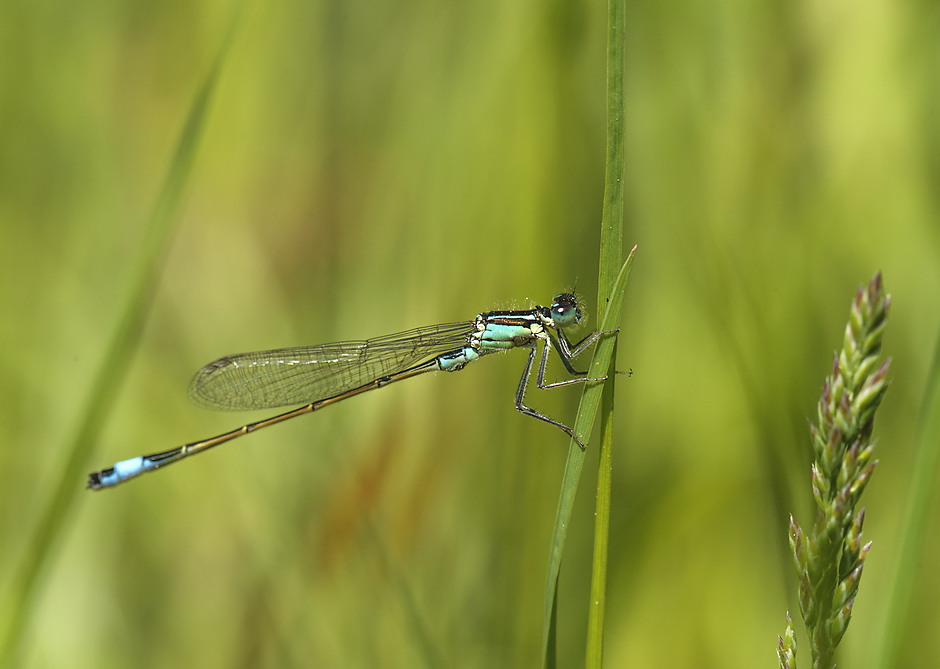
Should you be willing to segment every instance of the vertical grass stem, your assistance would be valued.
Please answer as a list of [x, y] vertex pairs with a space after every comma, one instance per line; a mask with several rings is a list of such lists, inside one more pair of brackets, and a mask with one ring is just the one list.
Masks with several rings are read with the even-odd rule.
[[[626, 261], [621, 265], [623, 248], [625, 136], [624, 75], [625, 0], [608, 0], [607, 49], [607, 140], [605, 188], [601, 225], [598, 288], [598, 330], [618, 329], [624, 287], [637, 248], [632, 249]], [[556, 593], [562, 551], [584, 460], [584, 452], [573, 439], [570, 444], [559, 501], [550, 554], [544, 601], [545, 607], [543, 626], [543, 667], [554, 667], [555, 650], [549, 648], [557, 598]], [[600, 401], [603, 387], [610, 387], [611, 404], [603, 419], [607, 435], [612, 423], [613, 359], [616, 337], [605, 337], [598, 343], [588, 374], [599, 377], [609, 375], [604, 385], [586, 384], [573, 430], [584, 439], [589, 436]], [[604, 609], [602, 597], [598, 598], [594, 588], [606, 588], [607, 520], [609, 516], [609, 470], [606, 477], [607, 494], [598, 493], [598, 504], [605, 504], [605, 512], [598, 514], [602, 519], [603, 528], [595, 527], [604, 536], [599, 543], [595, 542], [595, 554], [592, 572], [592, 602], [588, 636], [588, 657], [598, 664], [601, 660]], [[610, 453], [608, 449], [608, 470]]]

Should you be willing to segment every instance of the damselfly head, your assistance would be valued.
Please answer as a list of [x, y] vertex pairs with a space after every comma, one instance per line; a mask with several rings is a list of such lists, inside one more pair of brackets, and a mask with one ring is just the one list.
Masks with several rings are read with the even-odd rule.
[[551, 316], [556, 327], [563, 328], [573, 327], [581, 323], [582, 319], [582, 311], [580, 303], [575, 294], [571, 293], [563, 293], [554, 297], [551, 309]]

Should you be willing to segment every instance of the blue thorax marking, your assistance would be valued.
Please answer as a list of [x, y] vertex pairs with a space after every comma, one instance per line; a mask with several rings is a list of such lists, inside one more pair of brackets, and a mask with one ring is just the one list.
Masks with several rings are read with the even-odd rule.
[[484, 355], [527, 345], [539, 338], [544, 338], [545, 316], [533, 310], [526, 311], [487, 312], [478, 316], [476, 320], [477, 331], [470, 335], [469, 344], [459, 350], [438, 357], [438, 368], [444, 371], [458, 371], [474, 360]]

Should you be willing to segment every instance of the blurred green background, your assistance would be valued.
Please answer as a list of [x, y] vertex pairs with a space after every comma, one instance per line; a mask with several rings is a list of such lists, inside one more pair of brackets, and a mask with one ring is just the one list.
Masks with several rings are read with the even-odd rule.
[[[927, 375], [940, 321], [940, 6], [924, 2], [640, 2], [627, 3], [627, 246], [640, 245], [624, 305], [618, 366], [635, 374], [618, 380], [606, 652], [609, 667], [772, 667], [786, 611], [797, 612], [795, 571], [786, 548], [786, 513], [811, 522], [809, 419], [841, 338], [854, 290], [880, 268], [894, 301], [885, 341], [894, 379], [876, 424], [881, 464], [862, 502], [868, 509], [865, 537], [874, 541], [839, 665], [873, 667], [889, 594]], [[268, 414], [211, 414], [187, 404], [188, 378], [204, 364], [230, 352], [373, 336], [502, 307], [528, 308], [575, 284], [594, 306], [605, 149], [605, 2], [452, 2], [367, 0], [249, 3], [229, 51], [139, 347], [88, 469], [215, 434]], [[530, 667], [538, 664], [548, 550], [567, 444], [563, 434], [516, 413], [511, 401], [525, 355], [514, 351], [452, 375], [427, 376], [284, 424], [110, 492], [77, 494], [27, 623], [21, 658], [25, 667], [418, 667], [435, 654], [446, 667]], [[233, 2], [12, 1], [0, 4], [0, 594], [3, 598], [57, 478], [130, 289], [129, 279], [148, 219], [194, 96], [224, 38]], [[559, 599], [559, 666], [582, 664], [588, 600], [597, 452], [590, 450], [563, 561]], [[922, 561], [897, 667], [932, 666], [940, 652], [937, 561]], [[568, 423], [574, 419], [578, 390], [529, 393], [530, 404]], [[939, 551], [936, 513], [926, 536], [927, 555]]]

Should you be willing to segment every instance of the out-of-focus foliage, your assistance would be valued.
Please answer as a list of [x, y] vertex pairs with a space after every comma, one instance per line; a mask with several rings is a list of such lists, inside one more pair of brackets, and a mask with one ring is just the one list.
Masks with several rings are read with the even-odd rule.
[[[640, 246], [625, 303], [619, 366], [635, 373], [619, 382], [605, 655], [608, 667], [770, 667], [786, 609], [797, 611], [796, 584], [786, 546], [787, 512], [810, 521], [808, 419], [843, 332], [845, 303], [878, 268], [895, 299], [884, 351], [894, 358], [892, 389], [878, 415], [879, 475], [866, 492], [866, 537], [874, 541], [839, 663], [867, 667], [879, 643], [931, 351], [940, 325], [939, 9], [926, 3], [641, 2], [627, 4], [627, 235]], [[250, 3], [224, 68], [180, 221], [135, 362], [90, 469], [229, 429], [261, 415], [207, 414], [186, 403], [188, 377], [208, 360], [237, 351], [364, 337], [546, 299], [575, 283], [592, 305], [604, 182], [604, 3], [330, 1]], [[515, 351], [455, 374], [421, 378], [273, 428], [115, 490], [81, 495], [46, 575], [23, 642], [27, 667], [415, 667], [435, 655], [447, 667], [531, 667], [538, 662], [548, 547], [567, 440], [554, 429], [516, 414], [511, 402], [524, 354]], [[125, 299], [129, 267], [194, 94], [227, 28], [232, 6], [223, 2], [13, 2], [0, 9], [0, 599], [35, 525]], [[559, 666], [577, 666], [583, 656], [592, 529], [591, 452], [568, 538], [559, 594]], [[938, 654], [940, 578], [925, 568], [911, 606], [898, 666], [929, 666]], [[530, 404], [570, 422], [577, 391], [532, 392]], [[937, 517], [932, 519], [925, 550], [938, 551]]]

